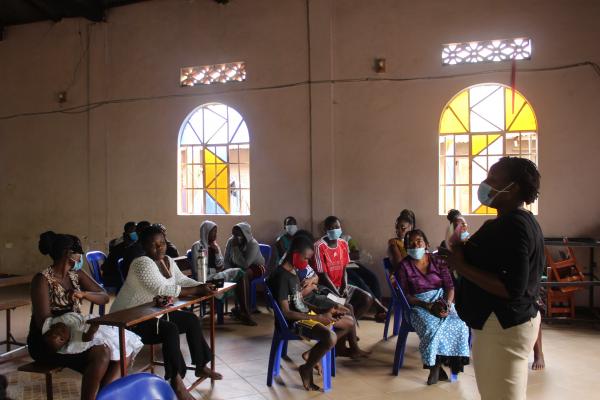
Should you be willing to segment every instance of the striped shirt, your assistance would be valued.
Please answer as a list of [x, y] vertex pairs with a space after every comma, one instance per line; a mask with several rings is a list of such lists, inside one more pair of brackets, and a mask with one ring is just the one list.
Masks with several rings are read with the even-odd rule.
[[340, 288], [342, 284], [345, 269], [350, 260], [348, 243], [342, 239], [338, 239], [336, 247], [332, 248], [331, 249], [323, 237], [315, 243], [314, 267], [318, 273], [326, 273], [333, 284], [336, 288]]

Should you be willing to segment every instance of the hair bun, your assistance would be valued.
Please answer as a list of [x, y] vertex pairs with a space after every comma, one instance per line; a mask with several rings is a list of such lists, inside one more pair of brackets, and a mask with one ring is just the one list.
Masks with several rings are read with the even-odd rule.
[[47, 255], [51, 252], [52, 246], [57, 236], [55, 232], [51, 231], [46, 231], [40, 235], [38, 246], [39, 250], [43, 255]]

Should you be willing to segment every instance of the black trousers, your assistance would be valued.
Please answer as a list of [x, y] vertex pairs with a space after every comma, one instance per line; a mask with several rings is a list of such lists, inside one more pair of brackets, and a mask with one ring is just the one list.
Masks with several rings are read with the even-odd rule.
[[183, 379], [187, 371], [186, 364], [180, 348], [180, 334], [185, 333], [190, 352], [192, 362], [196, 367], [196, 371], [205, 367], [207, 363], [211, 361], [211, 350], [203, 335], [200, 319], [193, 313], [186, 311], [175, 311], [163, 316], [160, 320], [154, 319], [138, 324], [131, 330], [140, 336], [144, 344], [162, 344], [162, 351], [165, 368], [165, 379], [170, 379], [176, 376], [177, 372]]

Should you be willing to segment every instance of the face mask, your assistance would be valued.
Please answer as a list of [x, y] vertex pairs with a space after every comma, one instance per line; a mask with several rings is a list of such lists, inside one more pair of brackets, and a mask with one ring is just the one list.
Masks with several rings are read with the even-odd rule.
[[75, 263], [72, 269], [76, 271], [81, 270], [83, 266], [83, 255], [80, 255], [80, 257], [78, 261], [71, 258], [71, 260], [75, 262]]
[[424, 257], [426, 250], [425, 248], [412, 248], [407, 250], [408, 255], [412, 258], [417, 260], [421, 260]]
[[293, 236], [298, 230], [298, 229], [297, 225], [287, 225], [285, 226], [285, 230], [289, 235]]
[[337, 229], [328, 230], [327, 233], [328, 238], [331, 240], [337, 240], [341, 237], [342, 233], [342, 229], [341, 228], [337, 228]]
[[138, 236], [137, 232], [134, 231], [134, 232], [129, 233], [129, 237], [133, 242], [134, 240], [134, 242], [138, 240]]
[[293, 266], [297, 269], [302, 270], [306, 269], [308, 265], [308, 260], [299, 253], [298, 252], [294, 252], [293, 254], [292, 252], [292, 262]]
[[[504, 193], [508, 192], [508, 190], [513, 184], [512, 182], [502, 190], [497, 190], [488, 184], [484, 182], [482, 182], [479, 187], [477, 193], [480, 203], [487, 206], [491, 206], [493, 201], [500, 193]], [[496, 190], [497, 193], [494, 196], [490, 197], [491, 190]]]
[[464, 231], [466, 232], [461, 232], [460, 237], [461, 241], [466, 241], [469, 237], [470, 236], [469, 232]]

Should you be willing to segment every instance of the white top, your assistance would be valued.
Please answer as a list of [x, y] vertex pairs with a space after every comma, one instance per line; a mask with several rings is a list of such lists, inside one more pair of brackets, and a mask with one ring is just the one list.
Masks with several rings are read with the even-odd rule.
[[131, 265], [126, 279], [115, 300], [110, 309], [111, 312], [133, 307], [150, 302], [158, 295], [175, 297], [179, 296], [182, 287], [193, 287], [202, 284], [184, 275], [180, 270], [174, 260], [167, 256], [171, 275], [169, 278], [164, 277], [160, 271], [158, 265], [149, 257], [143, 256], [135, 259]]

